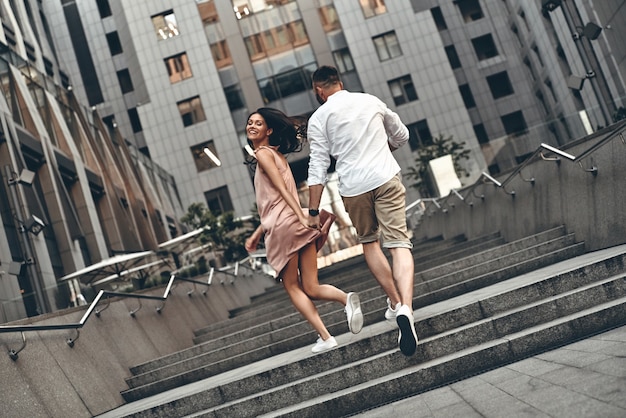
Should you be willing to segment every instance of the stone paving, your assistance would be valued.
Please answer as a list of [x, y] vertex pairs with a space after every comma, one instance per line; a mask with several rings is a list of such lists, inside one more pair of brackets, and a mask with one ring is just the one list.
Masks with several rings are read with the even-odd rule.
[[509, 365], [492, 370], [473, 377], [359, 414], [354, 416], [368, 418], [411, 417], [461, 417], [465, 418], [478, 417], [577, 417], [626, 418], [626, 326], [624, 326]]

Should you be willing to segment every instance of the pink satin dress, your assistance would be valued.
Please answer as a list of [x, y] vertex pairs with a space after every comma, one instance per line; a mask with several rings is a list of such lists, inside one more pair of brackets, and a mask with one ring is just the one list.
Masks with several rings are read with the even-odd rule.
[[[330, 225], [327, 220], [326, 227], [320, 231], [304, 227], [291, 208], [282, 197], [278, 189], [274, 187], [266, 172], [257, 164], [254, 181], [257, 206], [265, 236], [266, 257], [272, 268], [280, 274], [290, 259], [301, 249], [310, 243], [316, 241], [317, 249], [321, 248], [326, 239]], [[262, 147], [271, 150], [276, 164], [289, 192], [294, 196], [295, 200], [299, 201], [296, 184], [291, 170], [284, 156], [272, 147]]]

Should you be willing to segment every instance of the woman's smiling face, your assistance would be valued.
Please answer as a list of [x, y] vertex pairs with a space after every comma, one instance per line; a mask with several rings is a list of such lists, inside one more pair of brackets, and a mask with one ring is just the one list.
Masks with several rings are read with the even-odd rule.
[[258, 113], [253, 113], [249, 118], [247, 122], [246, 131], [247, 137], [255, 146], [265, 140], [269, 141], [269, 136], [273, 129], [268, 128], [266, 123], [263, 117]]

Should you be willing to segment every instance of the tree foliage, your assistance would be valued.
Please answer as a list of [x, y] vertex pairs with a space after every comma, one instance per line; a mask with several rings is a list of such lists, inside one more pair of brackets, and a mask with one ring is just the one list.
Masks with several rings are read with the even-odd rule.
[[461, 161], [469, 159], [470, 150], [465, 149], [466, 142], [455, 142], [452, 136], [444, 137], [442, 133], [438, 136], [433, 138], [431, 145], [420, 147], [417, 152], [419, 154], [415, 160], [415, 166], [409, 167], [407, 175], [417, 181], [411, 186], [418, 189], [422, 197], [429, 197], [432, 195], [428, 179], [428, 167], [431, 160], [447, 155], [451, 155], [457, 176], [469, 176], [469, 172], [461, 165]]
[[204, 244], [211, 244], [214, 250], [222, 253], [225, 261], [230, 262], [244, 258], [247, 254], [244, 244], [246, 238], [250, 231], [244, 227], [244, 223], [240, 220], [235, 218], [233, 212], [227, 212], [216, 216], [202, 203], [192, 203], [188, 208], [186, 214], [181, 218], [181, 222], [188, 225], [194, 229], [205, 228], [199, 239]]

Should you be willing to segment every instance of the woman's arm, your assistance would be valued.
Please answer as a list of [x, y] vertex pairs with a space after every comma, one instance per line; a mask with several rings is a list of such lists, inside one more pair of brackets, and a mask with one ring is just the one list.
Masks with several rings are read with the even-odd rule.
[[260, 224], [257, 228], [245, 242], [245, 247], [246, 251], [250, 252], [254, 252], [257, 248], [260, 241], [260, 240], [264, 234], [264, 230]]
[[285, 201], [290, 207], [304, 226], [308, 227], [308, 219], [304, 215], [302, 208], [299, 203], [288, 190], [276, 164], [273, 153], [270, 150], [262, 148], [256, 151], [257, 162], [262, 169], [266, 172], [270, 180]]

